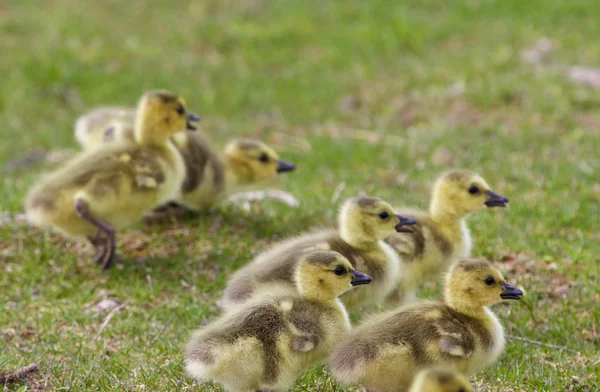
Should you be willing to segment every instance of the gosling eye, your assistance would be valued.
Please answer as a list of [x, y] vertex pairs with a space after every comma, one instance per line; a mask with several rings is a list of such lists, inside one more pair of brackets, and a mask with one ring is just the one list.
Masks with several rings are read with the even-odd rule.
[[389, 213], [387, 211], [383, 211], [378, 214], [381, 219], [383, 220], [388, 218], [389, 217]]
[[269, 162], [269, 157], [266, 153], [262, 153], [259, 157], [259, 161], [265, 163]]
[[488, 286], [491, 286], [496, 283], [494, 278], [490, 276], [491, 277], [488, 277], [484, 279], [484, 283]]
[[184, 109], [183, 105], [179, 104], [176, 110], [179, 115], [184, 115], [185, 113], [185, 107]]
[[339, 265], [332, 271], [338, 276], [343, 276], [347, 272], [345, 267], [341, 265]]
[[468, 188], [468, 192], [473, 195], [479, 193], [479, 187], [475, 186], [477, 185], [472, 185]]

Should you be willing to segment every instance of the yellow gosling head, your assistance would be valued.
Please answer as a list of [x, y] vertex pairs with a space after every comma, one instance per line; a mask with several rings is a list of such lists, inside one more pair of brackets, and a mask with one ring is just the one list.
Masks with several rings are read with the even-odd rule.
[[346, 200], [342, 206], [338, 216], [338, 223], [340, 235], [345, 241], [354, 246], [361, 247], [361, 244], [374, 244], [378, 241], [386, 238], [396, 232], [409, 232], [413, 231], [407, 226], [417, 223], [413, 218], [405, 217], [397, 214], [391, 206], [386, 202], [376, 197], [366, 196], [360, 196]]
[[499, 270], [488, 261], [482, 258], [476, 258], [474, 259], [464, 259], [456, 261], [451, 267], [446, 276], [445, 295], [445, 300], [448, 305], [458, 310], [476, 309], [499, 302], [506, 299], [520, 299], [524, 292], [507, 283]]
[[506, 197], [492, 191], [491, 188], [481, 176], [471, 171], [462, 169], [453, 169], [442, 174], [434, 184], [431, 202], [430, 211], [432, 215], [446, 215], [462, 217], [486, 207], [505, 207], [509, 201]]
[[154, 142], [163, 143], [173, 134], [186, 129], [191, 130], [196, 129], [192, 122], [199, 121], [199, 117], [197, 115], [187, 112], [185, 102], [182, 98], [169, 91], [163, 90], [156, 90], [147, 92], [143, 95], [138, 103], [136, 114], [135, 129], [135, 139], [139, 142]]
[[462, 374], [445, 367], [433, 367], [421, 371], [417, 375], [409, 392], [473, 392], [474, 389], [467, 378]]
[[276, 174], [295, 170], [295, 164], [280, 159], [277, 153], [271, 148], [265, 144], [257, 140], [249, 139], [237, 139], [229, 142], [225, 149], [225, 159], [229, 168], [236, 179], [237, 183], [254, 183], [274, 177]]
[[331, 300], [341, 295], [355, 286], [371, 283], [371, 277], [354, 269], [348, 259], [337, 252], [331, 251], [315, 250], [306, 252], [301, 255], [297, 264], [294, 276], [295, 282], [300, 294], [306, 297], [324, 301]]

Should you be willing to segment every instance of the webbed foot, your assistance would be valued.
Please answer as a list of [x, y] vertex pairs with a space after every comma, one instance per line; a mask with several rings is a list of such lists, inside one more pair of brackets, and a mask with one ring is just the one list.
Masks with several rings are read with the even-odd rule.
[[97, 233], [92, 237], [87, 237], [96, 248], [96, 252], [93, 258], [93, 262], [100, 264], [100, 269], [105, 270], [111, 266], [115, 253], [116, 242], [115, 237], [115, 230], [109, 223], [101, 219], [94, 217], [89, 210], [89, 206], [85, 200], [81, 199], [76, 199], [74, 205], [76, 212], [80, 218], [89, 222], [98, 228]]

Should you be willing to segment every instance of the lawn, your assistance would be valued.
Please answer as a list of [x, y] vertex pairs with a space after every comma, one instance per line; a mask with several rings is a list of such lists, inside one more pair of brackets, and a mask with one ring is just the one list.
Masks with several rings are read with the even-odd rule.
[[[520, 302], [494, 307], [511, 338], [498, 364], [472, 379], [479, 391], [596, 391], [600, 389], [600, 154], [600, 88], [569, 78], [570, 66], [600, 67], [600, 3], [591, 0], [345, 1], [256, 0], [148, 1], [6, 0], [0, 4], [0, 122], [0, 213], [0, 375], [35, 362], [40, 366], [24, 383], [6, 385], [4, 390], [134, 391], [221, 391], [217, 386], [198, 384], [182, 372], [182, 347], [191, 331], [218, 313], [215, 305], [228, 275], [272, 242], [315, 226], [334, 225], [336, 210], [343, 199], [365, 191], [399, 205], [426, 207], [432, 179], [445, 168], [466, 167], [481, 173], [495, 190], [510, 198], [510, 209], [477, 212], [469, 221], [474, 241], [474, 253], [496, 261], [512, 282], [524, 287], [535, 301], [534, 315]], [[301, 203], [297, 208], [269, 198], [251, 203], [250, 209], [224, 203], [199, 218], [153, 226], [137, 225], [117, 237], [125, 265], [103, 272], [89, 262], [90, 246], [28, 227], [21, 219], [23, 197], [38, 175], [76, 147], [72, 123], [81, 112], [103, 103], [133, 105], [144, 89], [165, 87], [186, 97], [189, 107], [203, 117], [202, 131], [218, 145], [235, 136], [257, 137], [273, 146], [286, 159], [296, 161], [298, 170], [261, 186], [292, 193]], [[294, 391], [347, 391], [318, 367], [300, 378]], [[429, 284], [421, 295], [434, 296], [438, 292]]]

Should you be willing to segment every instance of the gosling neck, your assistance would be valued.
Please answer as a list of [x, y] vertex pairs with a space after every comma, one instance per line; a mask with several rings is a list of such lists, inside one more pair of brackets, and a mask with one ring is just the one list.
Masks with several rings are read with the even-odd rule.
[[338, 225], [340, 238], [353, 247], [362, 250], [372, 250], [377, 248], [379, 240], [369, 228], [363, 227], [357, 227], [348, 224], [342, 218]]
[[448, 306], [459, 313], [467, 315], [471, 317], [480, 319], [486, 317], [485, 307], [480, 304], [472, 304], [472, 298], [468, 298], [463, 295], [459, 295], [451, 294], [447, 289], [444, 294], [444, 301], [446, 304]]
[[246, 182], [236, 173], [231, 164], [228, 158], [227, 160], [227, 157], [224, 161], [224, 165], [225, 181], [229, 186], [233, 186], [243, 184]]
[[301, 283], [297, 282], [298, 291], [302, 297], [311, 300], [321, 303], [329, 303], [334, 301], [336, 297], [329, 289], [317, 286], [304, 287]]
[[164, 130], [160, 130], [158, 124], [152, 124], [147, 121], [143, 118], [137, 118], [134, 131], [134, 139], [138, 144], [162, 147], [166, 146], [170, 135], [165, 134]]
[[443, 199], [437, 195], [433, 195], [429, 208], [429, 214], [431, 219], [435, 222], [444, 226], [452, 228], [458, 228], [466, 216], [467, 214], [448, 207], [453, 204], [449, 201]]
[[233, 158], [229, 157], [225, 154], [223, 157], [224, 164], [225, 180], [228, 185], [233, 186], [239, 185], [250, 184], [254, 182], [247, 174], [252, 172], [250, 167], [248, 167], [245, 163], [241, 161], [237, 161], [233, 162]]

